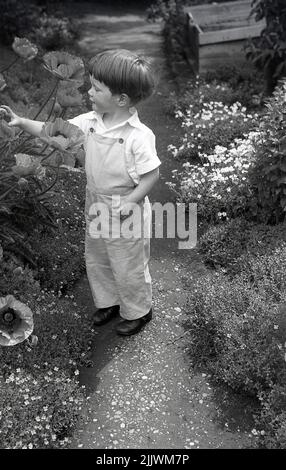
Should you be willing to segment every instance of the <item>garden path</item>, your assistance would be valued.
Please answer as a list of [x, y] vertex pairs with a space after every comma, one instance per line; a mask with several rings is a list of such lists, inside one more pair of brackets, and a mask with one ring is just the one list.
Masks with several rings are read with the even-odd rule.
[[[185, 308], [187, 289], [184, 278], [198, 277], [205, 270], [195, 250], [177, 250], [177, 240], [166, 239], [160, 240], [151, 239], [151, 274], [153, 279], [154, 301], [154, 319], [140, 334], [127, 338], [118, 337], [114, 330], [117, 320], [95, 329], [96, 338], [92, 350], [93, 367], [80, 370], [80, 383], [86, 386], [87, 398], [82, 414], [82, 419], [72, 439], [71, 448], [112, 449], [132, 449], [244, 448], [249, 445], [251, 424], [247, 402], [211, 384], [211, 377], [203, 373], [194, 373], [187, 352], [190, 337], [181, 324], [186, 317]], [[161, 45], [160, 24], [146, 23], [143, 11], [123, 9], [110, 10], [107, 5], [100, 8], [87, 4], [76, 4], [76, 16], [81, 19], [82, 36], [79, 42], [83, 54], [88, 58], [101, 48], [122, 47], [142, 53], [149, 57], [160, 70], [160, 84], [154, 97], [141, 105], [139, 111], [142, 120], [153, 129], [157, 138], [158, 155], [162, 161], [160, 182], [152, 192], [150, 200], [164, 203], [175, 199], [164, 182], [171, 180], [171, 171], [177, 164], [167, 153], [167, 146], [171, 143], [176, 144], [181, 131], [175, 119], [165, 114], [164, 107], [173, 85], [166, 68]], [[86, 277], [76, 285], [74, 295], [78, 305], [90, 312], [94, 309]]]

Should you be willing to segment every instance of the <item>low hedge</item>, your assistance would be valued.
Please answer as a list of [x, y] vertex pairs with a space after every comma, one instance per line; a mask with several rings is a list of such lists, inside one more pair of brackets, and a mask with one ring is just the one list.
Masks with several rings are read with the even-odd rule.
[[199, 241], [199, 248], [205, 263], [212, 268], [222, 268], [226, 269], [228, 274], [236, 274], [241, 271], [242, 267], [246, 262], [249, 255], [258, 256], [266, 253], [270, 253], [283, 242], [286, 242], [286, 227], [285, 223], [274, 226], [262, 224], [258, 224], [241, 217], [208, 228], [201, 237]]
[[257, 446], [267, 448], [285, 448], [286, 436], [286, 401], [285, 396], [286, 362], [286, 248], [285, 222], [276, 226], [258, 225], [243, 218], [238, 218], [208, 229], [200, 239], [199, 248], [207, 265], [217, 269], [202, 277], [191, 288], [187, 304], [190, 314], [186, 325], [192, 332], [190, 348], [191, 357], [195, 365], [207, 367], [216, 379], [225, 383], [235, 390], [254, 396], [260, 403], [260, 412], [256, 417], [256, 430]]
[[281, 400], [286, 378], [285, 348], [286, 340], [285, 315], [285, 289], [277, 299], [277, 284], [274, 277], [269, 276], [267, 283], [259, 283], [256, 288], [253, 283], [247, 282], [243, 274], [230, 279], [220, 272], [208, 274], [200, 278], [192, 288], [188, 298], [187, 307], [189, 311], [187, 326], [191, 332], [190, 355], [195, 366], [205, 366], [212, 374], [215, 380], [224, 382], [236, 391], [240, 391], [255, 397], [260, 400], [261, 408], [261, 414], [257, 416], [258, 438], [258, 445], [274, 448], [283, 447], [286, 438], [285, 401]]

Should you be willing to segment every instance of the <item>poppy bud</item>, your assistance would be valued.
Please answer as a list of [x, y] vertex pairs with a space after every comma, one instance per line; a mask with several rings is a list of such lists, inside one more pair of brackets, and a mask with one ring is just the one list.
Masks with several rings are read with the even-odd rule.
[[3, 91], [7, 86], [7, 84], [3, 75], [4, 74], [0, 74], [0, 91]]
[[60, 104], [59, 104], [57, 100], [54, 106], [53, 112], [55, 117], [59, 117], [60, 116], [62, 112], [62, 108]]
[[24, 178], [21, 177], [20, 179], [19, 177], [18, 184], [21, 188], [22, 189], [26, 189], [28, 185], [28, 180]]
[[17, 275], [23, 274], [23, 270], [21, 266], [19, 266], [17, 267], [13, 270], [13, 272], [16, 276]]
[[38, 336], [34, 335], [32, 335], [31, 338], [30, 342], [32, 346], [36, 346], [38, 343]]
[[63, 163], [63, 159], [62, 155], [58, 155], [60, 154], [56, 155], [54, 159], [55, 165], [59, 166], [60, 165]]

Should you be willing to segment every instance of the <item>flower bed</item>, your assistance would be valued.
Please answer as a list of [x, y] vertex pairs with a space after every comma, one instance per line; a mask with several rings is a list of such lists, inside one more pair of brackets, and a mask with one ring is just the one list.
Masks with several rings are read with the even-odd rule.
[[[213, 223], [222, 220], [227, 220], [245, 213], [250, 207], [249, 201], [252, 195], [248, 177], [248, 170], [252, 162], [252, 156], [254, 152], [254, 148], [253, 144], [259, 137], [258, 133], [252, 132], [247, 135], [245, 139], [236, 139], [228, 148], [220, 145], [215, 146], [213, 154], [200, 154], [203, 163], [200, 165], [195, 165], [188, 162], [182, 164], [183, 171], [173, 170], [173, 174], [179, 183], [179, 187], [176, 191], [180, 201], [185, 203], [196, 202], [198, 205], [198, 215], [202, 218]], [[167, 183], [172, 189], [176, 189], [176, 183]]]
[[[207, 368], [212, 374], [214, 379], [224, 382], [237, 391], [250, 394], [260, 400], [261, 410], [257, 415], [256, 437], [258, 438], [257, 445], [263, 447], [282, 448], [285, 441], [285, 381], [286, 377], [285, 348], [285, 285], [278, 298], [277, 293], [281, 286], [281, 276], [278, 275], [279, 270], [272, 270], [272, 276], [261, 279], [258, 285], [254, 286], [243, 273], [230, 281], [223, 273], [210, 274], [202, 277], [192, 287], [187, 305], [190, 313], [187, 324], [192, 334], [190, 346], [190, 351], [193, 363]], [[276, 256], [276, 263], [281, 266], [280, 253], [272, 254], [272, 259]]]
[[235, 138], [240, 138], [252, 128], [253, 130], [257, 122], [258, 115], [252, 115], [247, 113], [245, 107], [242, 107], [240, 103], [235, 103], [229, 106], [225, 105], [221, 102], [204, 102], [202, 97], [199, 111], [196, 110], [196, 105], [190, 104], [188, 109], [184, 112], [179, 110], [174, 115], [181, 120], [181, 126], [186, 130], [182, 144], [178, 149], [171, 145], [168, 148], [176, 158], [184, 158], [190, 161], [196, 161], [203, 158], [203, 153], [210, 154], [217, 145], [226, 146], [232, 142]]
[[206, 264], [213, 268], [222, 268], [231, 276], [241, 271], [241, 266], [246, 263], [250, 254], [252, 259], [257, 256], [271, 253], [276, 248], [284, 242], [286, 242], [286, 236], [285, 223], [273, 226], [262, 224], [258, 224], [243, 218], [236, 218], [227, 222], [214, 226], [210, 226], [202, 236], [199, 241], [199, 248]]
[[285, 83], [282, 83], [262, 109], [257, 96], [246, 100], [251, 106], [251, 111], [233, 100], [236, 96], [228, 79], [222, 73], [220, 82], [218, 74], [210, 83], [198, 81], [187, 88], [175, 106], [176, 116], [186, 131], [180, 146], [169, 148], [176, 159], [182, 159], [182, 168], [173, 172], [173, 180], [167, 184], [174, 190], [178, 201], [187, 203], [197, 203], [199, 221], [207, 225], [207, 229], [200, 239], [198, 246], [206, 264], [214, 269], [191, 285], [187, 307], [190, 314], [186, 325], [191, 331], [190, 351], [193, 365], [207, 368], [216, 380], [224, 382], [235, 390], [255, 397], [260, 405], [260, 411], [256, 416], [256, 428], [253, 432], [258, 447], [283, 448], [286, 438], [285, 427], [286, 419], [285, 380], [286, 376], [285, 265], [286, 242], [285, 233], [285, 177]]
[[[83, 99], [78, 89], [82, 84], [84, 77], [83, 64], [81, 60], [67, 53], [51, 53], [38, 59], [50, 70], [38, 70], [30, 64], [39, 50], [28, 41], [19, 39], [14, 41], [13, 48], [20, 58], [2, 69], [1, 102], [18, 109], [25, 115], [28, 108], [30, 117], [45, 120], [45, 125], [39, 139], [28, 138], [15, 128], [8, 126], [7, 107], [2, 109], [0, 117], [1, 159], [0, 199], [0, 357], [1, 363], [0, 386], [0, 400], [3, 404], [0, 414], [0, 447], [9, 449], [28, 448], [63, 448], [68, 446], [71, 434], [80, 414], [85, 392], [78, 382], [79, 366], [90, 366], [89, 353], [93, 334], [91, 314], [75, 303], [70, 289], [84, 271], [84, 216], [85, 178], [80, 147], [83, 141], [82, 133], [63, 120], [63, 116], [71, 114], [71, 106], [78, 108]], [[68, 83], [69, 96], [56, 103], [57, 92], [62, 93], [60, 82]], [[24, 88], [23, 101], [18, 102], [19, 96], [13, 93], [21, 76]], [[29, 81], [34, 82], [40, 86], [32, 87], [31, 100], [28, 100]], [[29, 316], [29, 326], [24, 316]], [[81, 112], [86, 111], [81, 103]], [[51, 74], [55, 77], [51, 84]], [[10, 78], [13, 86], [9, 88]]]

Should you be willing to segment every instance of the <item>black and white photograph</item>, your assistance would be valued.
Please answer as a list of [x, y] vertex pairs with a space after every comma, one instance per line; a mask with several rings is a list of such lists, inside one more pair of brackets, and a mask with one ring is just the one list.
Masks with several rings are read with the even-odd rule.
[[274, 463], [272, 451], [286, 448], [286, 0], [0, 0], [0, 450], [90, 450], [94, 465], [134, 466], [181, 465], [194, 468], [212, 464], [249, 462], [251, 452], [259, 459]]

